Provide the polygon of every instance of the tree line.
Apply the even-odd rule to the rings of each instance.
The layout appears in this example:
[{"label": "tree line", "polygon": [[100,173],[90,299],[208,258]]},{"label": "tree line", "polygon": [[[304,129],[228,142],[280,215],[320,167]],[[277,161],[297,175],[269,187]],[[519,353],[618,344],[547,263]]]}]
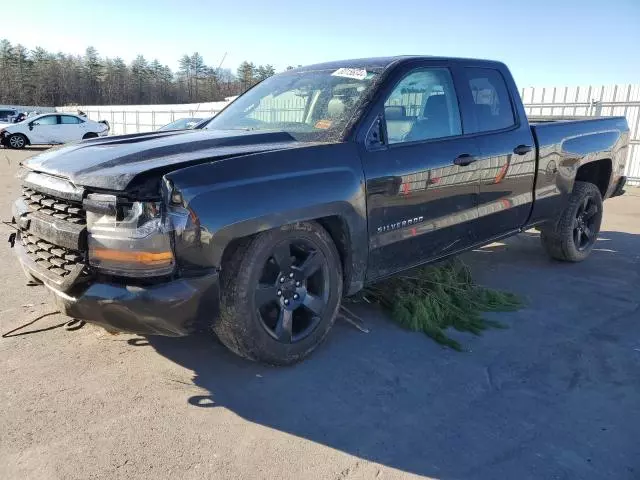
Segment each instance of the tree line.
[{"label": "tree line", "polygon": [[270,65],[259,65],[246,61],[242,62],[235,75],[230,69],[209,66],[198,52],[180,57],[178,71],[174,72],[156,59],[150,61],[140,54],[128,65],[121,57],[111,58],[100,56],[95,48],[89,46],[83,55],[74,55],[50,52],[40,46],[30,50],[20,44],[14,45],[4,38],[0,43],[0,104],[50,106],[73,105],[111,105],[193,103],[223,100],[227,97],[240,94],[258,82],[274,74],[276,69]]}]

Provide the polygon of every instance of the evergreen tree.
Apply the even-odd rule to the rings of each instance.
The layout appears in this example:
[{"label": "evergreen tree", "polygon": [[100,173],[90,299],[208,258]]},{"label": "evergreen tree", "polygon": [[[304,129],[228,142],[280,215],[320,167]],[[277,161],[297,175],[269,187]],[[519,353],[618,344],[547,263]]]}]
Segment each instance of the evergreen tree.
[{"label": "evergreen tree", "polygon": [[13,45],[7,40],[0,39],[0,104],[32,105],[36,106],[120,104],[172,103],[217,101],[242,93],[257,83],[276,73],[272,65],[258,65],[245,60],[234,75],[231,70],[208,66],[199,51],[179,58],[179,69],[175,74],[157,59],[149,62],[140,54],[128,66],[122,58],[102,58],[94,47],[88,46],[83,56],[49,52],[40,46],[29,52],[23,45]]}]

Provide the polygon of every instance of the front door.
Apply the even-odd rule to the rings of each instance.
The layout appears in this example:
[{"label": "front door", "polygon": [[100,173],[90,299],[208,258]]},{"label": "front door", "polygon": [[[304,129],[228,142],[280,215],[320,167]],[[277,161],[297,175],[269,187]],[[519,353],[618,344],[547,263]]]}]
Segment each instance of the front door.
[{"label": "front door", "polygon": [[57,143],[54,139],[59,136],[57,115],[46,115],[35,119],[29,123],[30,128],[28,134],[29,139],[32,144],[50,144]]},{"label": "front door", "polygon": [[459,104],[451,72],[446,66],[421,64],[398,74],[397,82],[386,93],[378,108],[380,116],[372,128],[381,127],[382,142],[378,145],[368,143],[361,153],[366,181],[370,244],[368,281],[448,254],[471,244],[470,225],[477,217],[476,199],[479,189],[474,160],[478,153],[475,140],[463,136]]}]

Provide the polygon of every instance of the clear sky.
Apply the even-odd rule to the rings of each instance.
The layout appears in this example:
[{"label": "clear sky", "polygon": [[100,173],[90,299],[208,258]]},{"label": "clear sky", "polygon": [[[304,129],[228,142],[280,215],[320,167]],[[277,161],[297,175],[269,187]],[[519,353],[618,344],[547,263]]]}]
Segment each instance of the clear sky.
[{"label": "clear sky", "polygon": [[278,71],[289,65],[307,64],[336,59],[405,54],[448,55],[500,59],[509,65],[519,86],[624,83],[640,83],[640,0],[439,0],[243,0],[239,1],[99,0],[30,0],[25,2],[20,22],[2,22],[0,36],[32,48],[39,44],[49,50],[81,54],[88,45],[96,47],[101,55],[122,57],[129,62],[138,52],[150,60],[155,58],[175,69],[182,53],[201,52],[207,64],[216,66],[227,52],[223,66],[234,70],[245,59],[258,64],[272,63]]}]

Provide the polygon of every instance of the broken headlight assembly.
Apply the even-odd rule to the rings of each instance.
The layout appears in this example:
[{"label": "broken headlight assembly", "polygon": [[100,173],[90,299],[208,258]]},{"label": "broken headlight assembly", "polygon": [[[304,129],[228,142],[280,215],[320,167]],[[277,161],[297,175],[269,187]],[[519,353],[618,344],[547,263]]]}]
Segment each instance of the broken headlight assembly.
[{"label": "broken headlight assembly", "polygon": [[84,201],[87,217],[89,264],[103,272],[121,276],[140,277],[162,276],[172,273],[175,267],[175,260],[172,247],[172,233],[173,227],[172,216],[168,215],[162,203],[158,201],[129,201],[120,199],[113,195],[97,194],[90,194]]}]

